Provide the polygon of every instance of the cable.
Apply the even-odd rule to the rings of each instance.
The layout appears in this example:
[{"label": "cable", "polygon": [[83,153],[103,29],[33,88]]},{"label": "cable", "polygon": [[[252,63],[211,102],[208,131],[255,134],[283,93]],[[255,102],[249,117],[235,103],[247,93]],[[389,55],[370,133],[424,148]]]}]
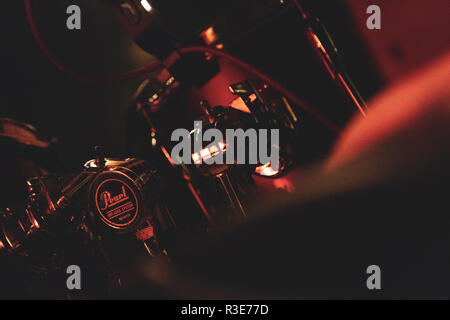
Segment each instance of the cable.
[{"label": "cable", "polygon": [[[24,0],[28,22],[30,26],[33,35],[38,45],[42,51],[50,61],[54,65],[62,72],[70,77],[79,81],[94,84],[101,84],[124,81],[130,79],[132,79],[151,72],[163,66],[169,67],[175,63],[179,58],[171,59],[169,58],[164,61],[157,61],[140,69],[121,74],[117,74],[97,77],[88,75],[79,74],[67,68],[52,54],[43,41],[40,35],[33,17],[31,4],[31,0]],[[177,48],[177,52],[181,55],[195,53],[209,53],[226,59],[246,70],[250,73],[266,82],[281,93],[287,98],[306,112],[313,116],[331,130],[339,134],[342,130],[336,125],[320,113],[314,109],[282,85],[254,67],[240,59],[220,50],[207,47],[197,46]]]},{"label": "cable", "polygon": [[306,112],[313,116],[334,132],[338,133],[342,132],[340,128],[320,113],[314,109],[282,85],[257,69],[249,64],[223,51],[207,47],[200,47],[183,47],[178,49],[180,54],[199,53],[208,53],[225,58],[226,59],[246,70],[255,76],[261,79],[266,82],[281,93],[287,98],[304,110]]},{"label": "cable", "polygon": [[51,63],[55,66],[62,72],[68,76],[79,81],[92,84],[103,84],[123,81],[141,76],[150,73],[163,66],[162,61],[157,61],[147,66],[126,73],[101,76],[95,76],[80,74],[71,70],[63,65],[51,52],[47,47],[43,41],[37,28],[32,12],[31,0],[24,0],[27,18],[31,30],[36,42],[41,50]]}]

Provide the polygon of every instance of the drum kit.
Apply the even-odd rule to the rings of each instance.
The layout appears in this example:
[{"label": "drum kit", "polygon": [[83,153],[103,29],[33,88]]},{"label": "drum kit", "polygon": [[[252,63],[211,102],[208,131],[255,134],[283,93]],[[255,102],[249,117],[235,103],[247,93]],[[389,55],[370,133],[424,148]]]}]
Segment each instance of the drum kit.
[{"label": "drum kit", "polygon": [[[54,272],[61,272],[65,262],[65,246],[68,241],[77,241],[88,251],[95,247],[106,266],[106,270],[113,270],[131,254],[139,256],[146,253],[155,258],[162,258],[175,263],[179,257],[187,257],[197,241],[206,241],[218,230],[243,221],[252,213],[252,205],[260,200],[253,175],[269,178],[276,178],[286,173],[295,161],[289,156],[294,147],[300,117],[285,98],[273,93],[267,85],[245,81],[230,87],[237,99],[228,106],[212,108],[203,100],[204,115],[201,120],[206,127],[218,128],[224,132],[228,128],[256,128],[269,126],[283,131],[280,146],[280,169],[276,172],[264,165],[251,165],[229,164],[214,165],[191,163],[176,165],[168,151],[171,146],[160,140],[162,127],[155,127],[151,119],[155,104],[161,103],[154,96],[141,95],[133,104],[136,114],[142,116],[141,120],[151,134],[143,143],[135,147],[135,153],[141,158],[115,159],[105,158],[99,146],[94,150],[95,159],[88,161],[81,172],[65,175],[51,171],[58,166],[56,157],[57,141],[44,138],[31,126],[8,119],[0,119],[1,148],[5,151],[2,158],[2,197],[0,244],[0,254],[15,263],[27,264],[33,272],[45,275]],[[119,286],[119,277],[112,276],[112,280]]]},{"label": "drum kit", "polygon": [[[0,195],[0,256],[14,263],[26,263],[31,271],[43,275],[61,271],[68,264],[66,247],[78,246],[75,252],[86,252],[83,259],[105,264],[98,271],[106,274],[111,287],[118,288],[123,285],[119,270],[126,269],[126,263],[145,253],[156,259],[164,259],[176,265],[178,259],[189,257],[189,252],[196,250],[195,242],[204,242],[229,226],[244,221],[256,213],[252,209],[261,199],[254,178],[277,179],[289,173],[299,162],[305,126],[305,112],[271,83],[252,77],[246,80],[227,83],[229,92],[234,97],[228,104],[213,106],[203,99],[194,114],[179,107],[180,93],[185,74],[177,68],[161,68],[158,75],[145,80],[137,91],[130,107],[129,128],[125,133],[130,151],[130,159],[112,159],[104,156],[100,147],[96,147],[93,159],[85,164],[82,171],[63,175],[52,169],[58,167],[55,151],[58,147],[57,140],[43,137],[31,126],[9,119],[0,118],[1,180]],[[170,138],[172,130],[192,120],[200,121],[204,127],[218,129],[224,133],[228,129],[275,129],[280,131],[278,170],[274,170],[269,163],[248,165],[236,164],[199,164],[194,161],[202,155],[194,152],[190,155],[194,162],[177,165],[170,152],[174,145]],[[226,153],[226,140],[214,151]],[[202,55],[201,59],[212,60],[211,55]]]}]

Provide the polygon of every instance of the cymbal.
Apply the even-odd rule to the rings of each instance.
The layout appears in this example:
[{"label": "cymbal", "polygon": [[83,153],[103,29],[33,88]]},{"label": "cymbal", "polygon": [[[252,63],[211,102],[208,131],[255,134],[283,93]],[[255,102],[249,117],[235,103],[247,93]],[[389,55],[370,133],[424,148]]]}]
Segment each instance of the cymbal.
[{"label": "cymbal", "polygon": [[5,138],[26,146],[39,148],[42,149],[47,149],[52,145],[52,141],[47,139],[43,138],[34,127],[28,124],[22,123],[12,119],[6,118],[0,118],[0,137]]}]

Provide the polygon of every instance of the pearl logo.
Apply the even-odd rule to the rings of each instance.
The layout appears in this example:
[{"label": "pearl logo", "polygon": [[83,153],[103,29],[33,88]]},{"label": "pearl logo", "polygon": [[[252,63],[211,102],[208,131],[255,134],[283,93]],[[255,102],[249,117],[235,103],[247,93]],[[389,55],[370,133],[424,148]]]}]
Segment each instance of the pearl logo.
[{"label": "pearl logo", "polygon": [[127,184],[120,180],[116,179],[107,179],[98,185],[95,195],[96,207],[101,219],[109,226],[118,229],[128,228],[137,219],[139,211],[138,199],[132,189]]}]

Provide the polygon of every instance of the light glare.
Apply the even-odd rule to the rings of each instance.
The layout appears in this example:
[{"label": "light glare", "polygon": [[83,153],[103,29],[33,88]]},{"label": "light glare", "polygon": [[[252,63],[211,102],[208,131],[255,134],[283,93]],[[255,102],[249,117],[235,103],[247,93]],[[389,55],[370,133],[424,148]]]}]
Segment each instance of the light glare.
[{"label": "light glare", "polygon": [[152,7],[148,1],[149,0],[141,0],[141,3],[145,10],[149,12],[152,10]]}]

